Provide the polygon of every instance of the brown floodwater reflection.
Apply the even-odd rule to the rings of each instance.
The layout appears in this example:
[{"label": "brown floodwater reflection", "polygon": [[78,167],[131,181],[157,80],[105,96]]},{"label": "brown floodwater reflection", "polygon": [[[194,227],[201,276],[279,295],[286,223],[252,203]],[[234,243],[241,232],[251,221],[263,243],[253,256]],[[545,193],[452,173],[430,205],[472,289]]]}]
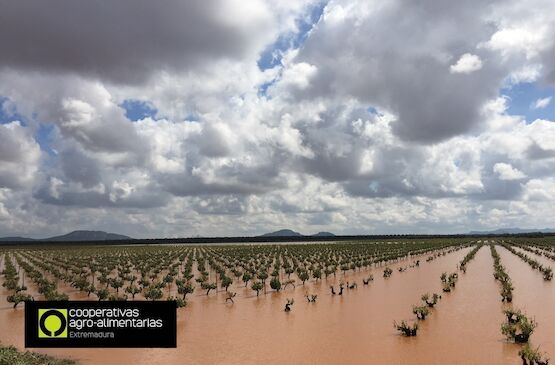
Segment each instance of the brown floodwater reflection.
[{"label": "brown floodwater reflection", "polygon": [[[402,273],[395,270],[400,266],[407,266],[413,260],[405,260],[389,266],[395,271],[389,280],[382,277],[383,266],[358,273],[348,273],[344,280],[358,283],[358,289],[346,290],[342,296],[331,296],[329,285],[338,285],[343,275],[301,285],[278,293],[269,291],[257,298],[253,291],[235,282],[233,290],[239,292],[234,304],[225,304],[225,291],[207,296],[198,291],[190,297],[188,307],[178,310],[178,349],[35,349],[39,352],[78,359],[83,364],[121,365],[182,364],[377,364],[448,364],[452,365],[493,364],[513,365],[522,364],[518,356],[519,345],[505,343],[499,329],[503,319],[499,288],[493,277],[492,261],[488,245],[484,246],[469,264],[466,274],[460,273],[455,291],[446,294],[426,320],[421,322],[417,338],[405,338],[397,334],[393,326],[393,320],[413,320],[412,305],[420,303],[420,296],[425,293],[441,292],[440,273],[455,271],[458,263],[471,249],[467,248],[427,262],[421,257],[421,264]],[[546,282],[526,264],[503,248],[497,247],[502,262],[513,279],[515,287],[515,305],[536,317],[540,325],[532,337],[533,344],[544,351],[554,355],[555,313],[550,305],[555,302],[554,283]],[[0,341],[23,349],[23,308],[13,309],[5,302],[6,290],[0,290]],[[283,312],[286,298],[294,298],[295,302],[290,313]],[[308,303],[304,297],[305,293],[318,294],[317,303]],[[362,279],[373,272],[375,280],[367,286],[362,286]],[[73,297],[84,298],[73,290]]]},{"label": "brown floodwater reflection", "polygon": [[[513,307],[522,309],[528,316],[532,317],[537,321],[538,325],[531,337],[530,341],[534,348],[539,346],[541,352],[546,352],[552,359],[555,355],[555,310],[553,306],[555,302],[555,281],[544,281],[542,274],[538,271],[533,269],[518,257],[504,248],[497,246],[497,250],[501,258],[502,263],[507,267],[507,271],[511,278],[515,288],[513,294]],[[555,262],[547,258],[520,250],[543,265],[555,268]]]}]

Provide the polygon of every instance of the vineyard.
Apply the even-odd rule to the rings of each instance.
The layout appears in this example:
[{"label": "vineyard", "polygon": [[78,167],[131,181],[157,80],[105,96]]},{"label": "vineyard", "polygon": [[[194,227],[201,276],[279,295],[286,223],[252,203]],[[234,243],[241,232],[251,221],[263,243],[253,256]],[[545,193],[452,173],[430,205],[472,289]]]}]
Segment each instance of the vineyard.
[{"label": "vineyard", "polygon": [[[229,293],[231,289],[239,287],[251,288],[257,295],[268,290],[278,291],[305,285],[310,278],[316,281],[339,275],[346,277],[348,272],[357,272],[389,264],[406,257],[430,254],[428,260],[464,247],[450,241],[439,243],[413,242],[409,243],[370,243],[283,245],[187,246],[170,246],[114,247],[73,249],[24,249],[2,252],[4,281],[2,285],[13,293],[7,299],[16,308],[20,303],[35,298],[56,301],[69,299],[68,295],[60,286],[75,288],[90,299],[113,300],[145,299],[150,300],[175,300],[180,308],[186,306],[188,294],[203,290],[208,297],[212,291],[222,289]],[[27,284],[36,289],[31,295]]]},{"label": "vineyard", "polygon": [[[347,243],[214,245],[15,247],[0,249],[0,266],[2,289],[3,315],[18,313],[27,300],[63,300],[175,300],[180,315],[188,318],[182,333],[194,337],[191,326],[199,325],[198,330],[218,336],[223,330],[200,322],[209,318],[220,323],[234,323],[236,312],[245,318],[255,318],[241,308],[250,308],[260,321],[270,321],[277,332],[288,338],[292,330],[281,326],[295,326],[294,320],[304,323],[300,316],[314,319],[306,324],[308,330],[319,331],[317,324],[332,320],[343,307],[352,307],[354,318],[371,318],[377,329],[368,334],[377,344],[385,339],[398,351],[413,351],[412,343],[424,348],[438,339],[439,333],[434,331],[434,325],[446,326],[445,317],[459,312],[462,317],[472,315],[456,301],[468,299],[469,293],[475,297],[476,316],[485,315],[477,311],[482,304],[489,317],[501,319],[493,325],[490,339],[509,346],[510,354],[505,363],[539,365],[548,363],[548,355],[553,349],[536,340],[536,332],[543,338],[546,330],[553,334],[552,323],[523,291],[537,287],[524,284],[522,277],[513,279],[513,273],[525,272],[544,292],[553,293],[551,265],[555,263],[555,240],[518,238],[501,240],[440,239],[391,242],[353,242]],[[215,358],[200,351],[196,362]],[[254,323],[251,330],[255,338],[261,335]],[[237,332],[226,334],[231,344]],[[8,339],[0,337],[1,342],[19,346]],[[346,324],[340,321],[334,325],[341,328]],[[354,322],[350,326],[355,329],[362,325]],[[268,341],[276,343],[276,338],[269,335]],[[451,324],[451,332],[456,331],[456,324]],[[481,285],[488,288],[487,292],[479,289]],[[454,357],[454,351],[444,355]],[[402,342],[392,342],[395,337]]]}]

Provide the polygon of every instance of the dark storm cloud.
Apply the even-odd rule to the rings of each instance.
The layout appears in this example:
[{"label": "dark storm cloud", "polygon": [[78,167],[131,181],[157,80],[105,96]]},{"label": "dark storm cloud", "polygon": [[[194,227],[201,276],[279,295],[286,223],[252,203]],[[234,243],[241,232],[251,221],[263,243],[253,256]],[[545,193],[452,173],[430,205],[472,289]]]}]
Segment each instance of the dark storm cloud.
[{"label": "dark storm cloud", "polygon": [[545,69],[545,71],[546,81],[552,85],[555,85],[555,45],[554,45],[545,52],[544,51],[543,58],[543,62]]},{"label": "dark storm cloud", "polygon": [[365,149],[369,147],[367,141],[359,140],[354,136],[348,133],[341,131],[341,126],[337,125],[333,128],[308,128],[303,131],[303,138],[305,146],[314,152],[314,156],[310,158],[300,156],[298,170],[310,173],[329,181],[343,181],[358,176],[361,165],[362,155]]},{"label": "dark storm cloud", "polygon": [[[469,131],[479,122],[479,112],[484,102],[495,95],[506,73],[498,64],[494,54],[476,48],[478,44],[488,40],[496,29],[481,16],[489,12],[489,7],[494,1],[449,2],[421,1],[390,1],[373,10],[362,20],[355,16],[337,21],[330,16],[319,24],[311,34],[297,59],[318,67],[317,75],[312,81],[312,87],[306,90],[304,97],[323,95],[350,95],[373,106],[388,108],[398,115],[399,119],[394,126],[394,132],[404,140],[427,143],[440,141]],[[450,67],[465,53],[477,54],[483,61],[483,68],[470,73],[452,73]]]},{"label": "dark storm cloud", "polygon": [[343,186],[347,193],[354,196],[373,198],[404,197],[406,198],[415,196],[440,197],[452,197],[458,195],[450,191],[441,190],[436,177],[423,174],[422,172],[429,157],[424,152],[417,148],[408,149],[407,148],[387,148],[376,151],[375,163],[373,171],[365,176],[360,176],[344,182]]},{"label": "dark storm cloud", "polygon": [[[299,123],[298,129],[302,135],[303,145],[315,153],[313,157],[298,157],[293,169],[300,173],[309,173],[331,182],[341,182],[345,191],[354,196],[375,197],[408,196],[424,194],[436,195],[435,187],[429,180],[423,179],[418,180],[418,186],[407,186],[402,180],[406,178],[411,179],[418,178],[421,170],[429,157],[425,151],[419,146],[392,145],[384,145],[382,138],[387,138],[383,131],[379,132],[374,136],[363,135],[364,125],[372,126],[378,123],[377,116],[359,107],[350,108],[341,105],[320,114],[321,121],[316,125],[308,123]],[[370,161],[364,161],[364,156],[367,152],[371,154]],[[364,165],[370,163],[370,167]]]},{"label": "dark storm cloud", "polygon": [[340,181],[349,179],[355,177],[359,172],[361,155],[359,150],[354,149],[343,155],[334,154],[327,151],[319,151],[323,153],[316,154],[316,157],[311,159],[307,158],[302,158],[302,166],[306,168],[306,172],[319,176],[328,181]]},{"label": "dark storm cloud", "polygon": [[101,182],[101,169],[98,165],[98,162],[87,156],[78,149],[74,148],[70,148],[62,152],[59,156],[63,173],[70,181],[79,182],[86,188],[90,188]]},{"label": "dark storm cloud", "polygon": [[542,147],[535,142],[532,142],[532,143],[528,148],[526,152],[526,156],[530,159],[534,160],[545,159],[554,158],[555,156],[555,150],[547,149],[542,148]]},{"label": "dark storm cloud", "polygon": [[518,200],[521,196],[523,192],[522,181],[505,180],[501,180],[493,176],[483,176],[482,181],[484,188],[483,193],[477,194],[469,194],[470,197],[477,200],[508,200],[506,201]]},{"label": "dark storm cloud", "polygon": [[6,128],[0,128],[0,161],[5,162],[14,163],[18,163],[24,153],[24,147],[19,140],[15,139],[11,130]]},{"label": "dark storm cloud", "polygon": [[204,156],[213,157],[221,157],[229,155],[231,151],[231,147],[229,146],[229,142],[226,138],[226,136],[219,131],[217,127],[216,127],[211,124],[204,124],[201,134],[196,142],[198,145],[200,151]]},{"label": "dark storm cloud", "polygon": [[409,69],[400,64],[395,74],[401,77],[399,87],[392,90],[390,105],[392,109],[398,111],[399,120],[394,124],[393,129],[399,137],[407,141],[435,142],[468,132],[474,126],[480,122],[480,109],[487,100],[495,96],[504,75],[498,70],[479,70],[470,75],[464,74],[451,75],[446,67],[435,60],[429,58],[420,60],[420,64]]},{"label": "dark storm cloud", "polygon": [[302,136],[303,146],[314,152],[314,157],[299,157],[298,162],[295,166],[298,172],[307,172],[320,177],[328,181],[342,181],[353,178],[359,175],[364,151],[372,147],[368,140],[362,139],[353,129],[352,122],[358,119],[365,120],[370,117],[369,113],[358,108],[350,109],[342,106],[330,109],[319,115],[321,121],[317,124],[299,122],[297,128]]},{"label": "dark storm cloud", "polygon": [[284,186],[286,185],[278,176],[279,170],[275,168],[275,165],[265,165],[254,167],[244,166],[240,164],[232,166],[223,167],[214,171],[217,175],[216,181],[206,181],[202,176],[193,174],[191,167],[188,172],[179,174],[161,174],[156,177],[160,185],[166,190],[176,196],[217,195],[240,195],[263,194]]},{"label": "dark storm cloud", "polygon": [[[238,10],[224,0],[189,1],[171,0],[160,2],[148,0],[119,0],[109,1],[19,0],[15,1],[2,1],[0,16],[0,42],[2,49],[0,56],[0,65],[20,69],[24,68],[65,72],[70,71],[120,82],[137,82],[147,77],[155,70],[180,70],[204,64],[209,60],[219,58],[240,58],[249,52],[268,22],[267,17],[250,15],[247,7]],[[229,15],[229,11],[237,11],[237,14]]]},{"label": "dark storm cloud", "polygon": [[515,165],[511,167],[523,168],[527,167],[517,165],[517,161],[511,161],[507,159],[507,157],[499,153],[491,152],[488,154],[484,154],[481,156],[482,164],[480,176],[483,187],[483,190],[478,193],[468,195],[473,199],[480,200],[517,200],[523,195],[524,185],[528,179],[523,177],[510,180],[504,180],[500,174],[495,169],[495,165],[499,163],[511,163]]},{"label": "dark storm cloud", "polygon": [[114,199],[112,194],[117,194],[117,189],[113,188],[105,192],[89,191],[80,191],[64,190],[54,195],[47,185],[43,185],[35,192],[34,197],[44,203],[61,206],[70,206],[92,208],[112,207],[125,208],[152,208],[165,206],[169,201],[169,196],[158,189],[142,189],[135,192],[128,197],[122,198]]},{"label": "dark storm cloud", "polygon": [[205,182],[200,178],[194,176],[178,175],[167,176],[167,179],[161,178],[160,182],[165,188],[168,191],[174,195],[179,196],[213,195],[218,194],[222,195],[231,194],[241,195],[262,194],[270,190],[262,186],[253,186],[238,182]]}]

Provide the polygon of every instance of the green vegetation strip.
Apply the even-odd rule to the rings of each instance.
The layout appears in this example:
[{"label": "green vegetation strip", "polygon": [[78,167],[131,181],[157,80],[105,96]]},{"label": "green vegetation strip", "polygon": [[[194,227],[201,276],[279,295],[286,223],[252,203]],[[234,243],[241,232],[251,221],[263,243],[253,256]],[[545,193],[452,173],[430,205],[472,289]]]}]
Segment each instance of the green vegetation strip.
[{"label": "green vegetation strip", "polygon": [[532,268],[541,272],[545,281],[551,281],[553,277],[553,272],[551,268],[546,266],[541,265],[538,261],[523,253],[516,250],[508,244],[502,241],[501,245],[513,254],[517,256],[522,260],[532,267]]},{"label": "green vegetation strip", "polygon": [[478,251],[483,245],[484,244],[480,243],[466,255],[460,263],[459,266],[460,270],[466,273],[466,267],[467,263],[473,259]]},{"label": "green vegetation strip", "polygon": [[234,292],[227,292],[230,288],[249,287],[256,296],[269,290],[280,291],[302,285],[311,280],[320,281],[332,276],[365,270],[419,255],[443,255],[466,247],[464,240],[443,240],[413,240],[402,242],[379,242],[365,241],[345,243],[311,244],[191,246],[187,245],[163,246],[116,246],[102,247],[96,246],[74,247],[11,247],[0,252],[4,262],[4,286],[11,291],[9,300],[16,308],[19,303],[34,299],[26,291],[30,281],[40,296],[34,298],[60,301],[68,299],[66,285],[78,289],[92,299],[103,300],[123,300],[134,299],[138,296],[150,300],[175,300],[180,307],[187,305],[187,295],[202,290],[206,296],[221,289],[228,293],[225,300],[233,302]]},{"label": "green vegetation strip", "polygon": [[500,258],[493,244],[490,244],[491,255],[492,255],[494,262],[494,278],[501,283],[501,293],[502,301],[510,303],[513,297],[512,294],[513,289],[512,282],[509,276],[506,272],[504,266],[500,262]]},{"label": "green vegetation strip", "polygon": [[[540,353],[539,348],[535,349],[531,348],[528,342],[530,337],[537,326],[537,322],[533,319],[526,316],[522,311],[513,309],[507,309],[502,312],[506,315],[506,320],[501,327],[501,333],[510,341],[517,343],[524,344],[523,348],[519,352],[523,365],[546,365],[550,362],[544,355]],[[496,280],[500,281],[502,288],[501,293],[503,302],[512,302],[512,292],[513,288],[511,280],[500,262],[500,258],[493,244],[490,244],[491,254],[494,260],[494,276]],[[512,252],[510,248],[502,244],[506,248]]]}]

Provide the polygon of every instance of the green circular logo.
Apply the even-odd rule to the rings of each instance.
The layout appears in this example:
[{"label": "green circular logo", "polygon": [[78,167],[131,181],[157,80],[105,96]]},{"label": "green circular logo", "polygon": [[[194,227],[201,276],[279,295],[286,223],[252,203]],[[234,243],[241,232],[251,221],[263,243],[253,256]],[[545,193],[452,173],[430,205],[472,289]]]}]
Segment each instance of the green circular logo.
[{"label": "green circular logo", "polygon": [[39,338],[67,338],[67,309],[39,309],[39,326],[38,330]]}]

